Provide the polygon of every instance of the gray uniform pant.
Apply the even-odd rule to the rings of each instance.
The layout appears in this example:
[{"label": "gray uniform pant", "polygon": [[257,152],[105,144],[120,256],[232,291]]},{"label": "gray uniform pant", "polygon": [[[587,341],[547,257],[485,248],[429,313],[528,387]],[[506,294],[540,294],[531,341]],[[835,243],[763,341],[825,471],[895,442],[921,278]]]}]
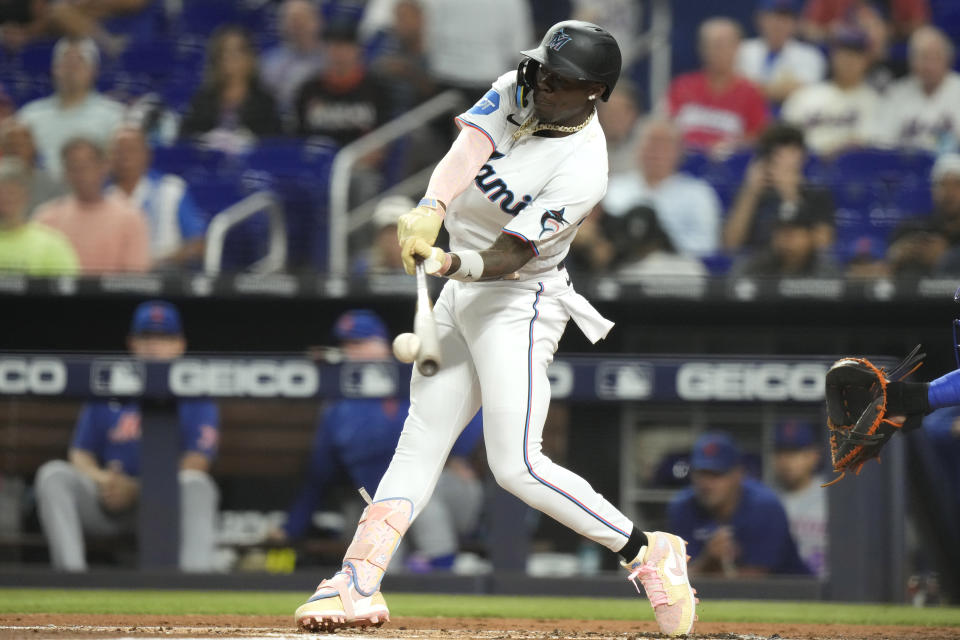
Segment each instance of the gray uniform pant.
[{"label": "gray uniform pant", "polygon": [[477,525],[483,502],[483,490],[479,479],[468,480],[448,470],[443,470],[434,493],[410,528],[409,535],[417,551],[430,559],[456,553],[459,547],[458,540],[459,536],[470,533]]},{"label": "gray uniform pant", "polygon": [[[136,527],[136,513],[113,514],[102,509],[95,481],[67,461],[53,460],[42,465],[37,473],[35,487],[39,518],[48,542],[52,565],[55,569],[67,571],[85,571],[87,567],[85,553],[84,534],[103,537],[134,531]],[[181,570],[199,572],[212,571],[216,540],[215,527],[220,491],[207,473],[195,470],[180,470],[179,475],[181,502],[181,537],[179,561]]]}]

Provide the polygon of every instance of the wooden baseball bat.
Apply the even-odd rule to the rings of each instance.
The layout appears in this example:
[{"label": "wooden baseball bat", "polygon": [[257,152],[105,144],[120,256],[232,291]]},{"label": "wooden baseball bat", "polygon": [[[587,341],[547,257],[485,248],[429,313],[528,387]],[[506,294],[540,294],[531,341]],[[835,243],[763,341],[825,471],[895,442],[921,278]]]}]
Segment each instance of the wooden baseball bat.
[{"label": "wooden baseball bat", "polygon": [[414,333],[419,337],[421,344],[416,360],[417,368],[423,376],[433,376],[439,369],[441,365],[439,341],[437,329],[433,311],[433,306],[428,293],[425,268],[422,263],[417,263],[416,268],[417,296],[417,304],[414,321]]}]

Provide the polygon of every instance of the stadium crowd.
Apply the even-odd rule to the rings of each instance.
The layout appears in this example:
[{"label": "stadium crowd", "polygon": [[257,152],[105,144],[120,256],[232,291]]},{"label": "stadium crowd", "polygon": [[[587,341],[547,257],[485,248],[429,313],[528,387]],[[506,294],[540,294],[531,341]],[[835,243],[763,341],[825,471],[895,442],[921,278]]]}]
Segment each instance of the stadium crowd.
[{"label": "stadium crowd", "polygon": [[[166,0],[0,1],[0,222],[0,269],[40,275],[200,268],[209,219],[258,185],[278,186],[282,164],[296,164],[308,148],[333,152],[445,89],[459,89],[467,106],[553,22],[569,17],[591,19],[613,30],[626,54],[625,70],[610,100],[598,106],[610,153],[611,176],[606,196],[581,229],[568,261],[573,271],[637,280],[664,276],[907,277],[955,275],[960,268],[960,83],[952,38],[957,28],[935,0],[756,0],[752,24],[719,15],[702,21],[695,39],[700,69],[676,75],[662,97],[643,96],[645,5],[627,0],[503,0],[474,4],[445,0],[287,0],[176,2]],[[361,159],[351,181],[351,202],[358,205],[437,158],[453,128],[445,121]],[[291,242],[323,244],[314,228],[326,224],[328,165],[305,163],[294,182],[309,195],[284,203]],[[376,257],[391,222],[382,214],[369,224],[373,244],[359,248],[352,270],[358,275],[397,270]],[[288,269],[324,271],[322,251],[292,250]],[[263,227],[244,227],[256,246]],[[265,152],[271,149],[291,155],[282,162]]]}]

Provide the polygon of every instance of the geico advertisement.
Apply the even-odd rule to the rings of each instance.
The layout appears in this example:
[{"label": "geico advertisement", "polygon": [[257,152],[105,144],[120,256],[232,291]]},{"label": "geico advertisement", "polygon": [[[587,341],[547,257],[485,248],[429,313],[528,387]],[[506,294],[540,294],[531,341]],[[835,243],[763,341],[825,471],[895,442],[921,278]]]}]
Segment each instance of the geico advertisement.
[{"label": "geico advertisement", "polygon": [[319,391],[319,378],[316,366],[308,361],[253,360],[249,361],[225,360],[183,359],[172,363],[169,370],[169,387],[174,396],[209,396],[230,397],[237,396],[302,398],[314,396]]},{"label": "geico advertisement", "polygon": [[63,361],[53,358],[0,358],[0,393],[11,394],[22,394],[55,395],[64,392],[67,382],[67,368]]},{"label": "geico advertisement", "polygon": [[740,362],[713,363],[707,362],[689,362],[680,366],[677,373],[676,382],[677,395],[683,400],[696,401],[718,400],[723,401],[796,401],[805,402],[818,401],[824,399],[824,382],[828,365],[819,363],[780,363]]}]

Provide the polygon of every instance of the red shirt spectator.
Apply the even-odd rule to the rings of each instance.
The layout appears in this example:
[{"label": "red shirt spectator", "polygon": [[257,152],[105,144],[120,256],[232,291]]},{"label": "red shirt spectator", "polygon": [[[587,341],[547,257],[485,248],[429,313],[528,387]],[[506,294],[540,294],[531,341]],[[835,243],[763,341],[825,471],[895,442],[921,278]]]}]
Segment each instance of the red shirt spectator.
[{"label": "red shirt spectator", "polygon": [[674,80],[668,92],[666,106],[670,116],[675,120],[687,145],[715,150],[730,150],[744,143],[752,142],[766,126],[769,116],[765,97],[760,89],[735,71],[735,60],[741,37],[740,28],[735,22],[724,18],[715,18],[706,21],[700,26],[699,47],[704,70],[683,75]]},{"label": "red shirt spectator", "polygon": [[[824,28],[830,27],[835,23],[848,21],[854,18],[855,13],[863,3],[863,0],[808,0],[804,9],[804,18]],[[923,24],[929,21],[930,8],[927,0],[890,0],[886,4],[889,8],[889,20],[895,24]]]},{"label": "red shirt spectator", "polygon": [[706,72],[693,72],[678,77],[671,85],[668,95],[670,113],[683,132],[684,142],[690,146],[711,148],[720,143],[754,139],[767,126],[768,112],[763,94],[754,84],[742,77],[733,78],[730,84],[720,89],[712,86]]}]

